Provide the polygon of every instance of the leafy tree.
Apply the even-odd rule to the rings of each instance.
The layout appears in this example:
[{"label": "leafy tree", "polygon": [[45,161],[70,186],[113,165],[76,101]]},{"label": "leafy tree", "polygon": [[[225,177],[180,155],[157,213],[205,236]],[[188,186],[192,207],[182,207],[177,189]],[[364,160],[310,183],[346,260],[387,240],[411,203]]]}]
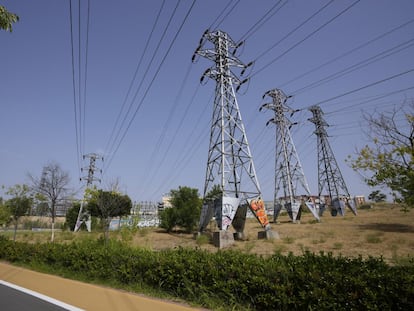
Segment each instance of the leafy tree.
[{"label": "leafy tree", "polygon": [[70,181],[69,175],[67,172],[63,171],[59,164],[53,162],[46,165],[43,169],[42,175],[40,178],[29,175],[32,183],[32,188],[35,193],[42,195],[48,200],[50,213],[52,220],[52,230],[51,241],[54,242],[54,229],[56,213],[56,207],[59,202],[66,198],[70,194],[68,186]]},{"label": "leafy tree", "polygon": [[165,209],[161,214],[161,222],[160,226],[166,229],[168,233],[176,226],[183,228],[186,232],[190,232],[194,230],[195,227],[200,216],[202,201],[199,196],[197,189],[189,188],[190,187],[179,187],[179,190],[171,190],[171,201],[172,208]]},{"label": "leafy tree", "polygon": [[105,241],[108,241],[109,237],[109,230],[110,222],[113,217],[121,217],[127,215],[129,215],[132,207],[132,202],[129,196],[120,194],[119,192],[113,191],[105,191],[100,189],[92,191],[90,200],[89,201],[87,207],[93,217],[94,216],[99,217],[103,225],[104,231]]},{"label": "leafy tree", "polygon": [[7,11],[5,7],[0,5],[0,29],[4,29],[3,30],[12,32],[12,24],[18,21],[19,21],[19,16],[13,13]]},{"label": "leafy tree", "polygon": [[80,203],[79,202],[75,202],[71,208],[69,208],[66,214],[66,221],[65,226],[71,230],[75,227],[79,211],[80,207]]},{"label": "leafy tree", "polygon": [[7,225],[8,225],[11,219],[11,214],[9,209],[4,203],[2,198],[0,198],[0,226]]},{"label": "leafy tree", "polygon": [[176,225],[177,225],[179,216],[178,210],[174,208],[166,208],[160,212],[160,227],[166,229],[167,232],[171,232]]},{"label": "leafy tree", "polygon": [[368,130],[367,135],[372,143],[356,151],[356,158],[350,158],[350,162],[353,169],[361,173],[364,177],[367,184],[371,186],[387,186],[391,189],[396,200],[404,203],[408,206],[413,207],[414,205],[414,101],[408,104],[396,107],[390,112],[385,112],[372,115],[365,115],[364,117],[368,125]]},{"label": "leafy tree", "polygon": [[386,199],[386,195],[382,193],[378,190],[371,192],[368,197],[369,200],[376,202],[384,202]]},{"label": "leafy tree", "polygon": [[213,201],[222,197],[223,193],[222,189],[221,189],[220,185],[216,184],[218,185],[214,185],[210,191],[205,195],[204,200],[206,202],[208,202]]},{"label": "leafy tree", "polygon": [[[72,207],[67,210],[65,224],[65,228],[73,231],[75,227],[80,207],[81,202],[74,202],[72,206]],[[97,222],[97,218],[95,217],[91,217],[91,227],[92,229],[96,228]],[[80,229],[83,230],[87,230],[87,228],[85,222],[82,222]],[[87,205],[84,205],[84,210],[87,210]]]},{"label": "leafy tree", "polygon": [[23,216],[28,214],[32,205],[32,199],[30,196],[30,188],[26,185],[18,185],[10,187],[6,193],[7,194],[13,197],[5,202],[6,206],[9,210],[11,215],[14,226],[14,235],[13,239],[16,240],[16,235],[18,223],[19,218]]}]

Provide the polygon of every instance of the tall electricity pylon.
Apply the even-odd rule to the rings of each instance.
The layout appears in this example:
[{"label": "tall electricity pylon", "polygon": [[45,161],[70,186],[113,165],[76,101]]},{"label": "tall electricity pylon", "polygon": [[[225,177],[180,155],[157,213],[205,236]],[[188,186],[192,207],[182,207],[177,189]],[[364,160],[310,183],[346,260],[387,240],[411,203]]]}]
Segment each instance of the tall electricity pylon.
[{"label": "tall electricity pylon", "polygon": [[[231,223],[238,233],[243,233],[246,213],[248,205],[255,216],[266,230],[270,228],[261,197],[261,192],[238,104],[235,92],[247,79],[241,80],[232,72],[231,68],[237,68],[243,71],[252,64],[245,65],[235,56],[236,50],[242,44],[237,44],[224,32],[219,30],[211,32],[206,31],[203,35],[193,57],[193,62],[198,55],[213,61],[214,65],[206,70],[202,76],[201,81],[206,77],[216,80],[215,96],[211,124],[210,140],[204,189],[204,199],[214,190],[218,193],[215,202],[211,201],[209,205],[204,203],[201,216],[199,231],[203,232],[214,213],[220,230],[227,230]],[[212,49],[204,46],[209,42],[213,44]]]},{"label": "tall electricity pylon", "polygon": [[[332,216],[336,216],[338,212],[342,217],[345,213],[345,206],[348,206],[355,215],[357,214],[354,202],[352,200],[338,165],[331,148],[328,140],[328,136],[325,127],[329,125],[327,123],[323,118],[323,112],[319,106],[315,105],[309,108],[313,115],[313,117],[307,120],[315,124],[316,129],[314,133],[316,134],[317,138],[318,170],[318,193],[320,200],[322,206],[327,204],[331,207],[331,212]],[[324,190],[328,190],[329,202],[327,202],[321,197]],[[325,209],[322,207],[321,213]]]},{"label": "tall electricity pylon", "polygon": [[[91,226],[90,215],[82,209],[85,201],[86,189],[90,189],[94,181],[100,181],[100,179],[94,177],[95,172],[97,169],[95,164],[97,159],[103,160],[103,157],[95,153],[89,153],[91,154],[83,155],[83,159],[89,158],[89,167],[85,168],[88,172],[87,176],[81,178],[81,180],[86,180],[86,186],[84,194],[84,198],[82,199],[81,204],[78,215],[74,230],[76,233],[80,228],[82,223],[85,222],[88,231],[91,232],[90,224]],[[82,172],[85,169],[81,169]]]},{"label": "tall electricity pylon", "polygon": [[[319,216],[315,205],[311,200],[310,190],[307,182],[294,144],[291,136],[290,129],[293,124],[285,115],[287,112],[293,114],[295,111],[287,106],[286,102],[288,98],[280,89],[274,89],[264,93],[263,98],[269,96],[273,102],[263,104],[259,110],[265,108],[274,111],[275,116],[265,124],[273,123],[276,125],[275,172],[274,212],[274,220],[275,222],[284,204],[292,221],[295,222],[300,219],[300,208],[303,203],[307,206],[317,220],[319,220]],[[305,193],[298,193],[298,186],[301,185]],[[305,194],[305,199],[297,196]],[[282,189],[283,195],[280,194]]]}]

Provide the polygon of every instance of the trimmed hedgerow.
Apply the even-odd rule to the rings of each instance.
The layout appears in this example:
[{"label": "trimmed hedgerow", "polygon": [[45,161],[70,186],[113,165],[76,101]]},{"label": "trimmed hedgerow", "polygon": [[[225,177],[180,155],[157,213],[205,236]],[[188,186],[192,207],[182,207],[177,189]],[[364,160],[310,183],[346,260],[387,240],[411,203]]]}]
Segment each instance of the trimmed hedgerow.
[{"label": "trimmed hedgerow", "polygon": [[47,243],[43,244],[32,244],[10,241],[0,236],[0,259],[12,262],[35,265],[47,265],[50,269],[74,275],[80,275],[91,281],[107,280],[133,287],[137,285],[153,288],[197,304],[212,308],[216,305],[221,305],[221,309],[294,310],[333,310],[414,310],[414,263],[404,266],[390,266],[380,258],[356,258],[334,257],[330,254],[314,254],[308,252],[300,256],[278,254],[270,257],[265,257],[228,250],[214,253],[197,249],[181,248],[156,252],[146,249],[129,247],[119,242],[111,241],[106,245],[101,241],[85,241],[68,244]]}]

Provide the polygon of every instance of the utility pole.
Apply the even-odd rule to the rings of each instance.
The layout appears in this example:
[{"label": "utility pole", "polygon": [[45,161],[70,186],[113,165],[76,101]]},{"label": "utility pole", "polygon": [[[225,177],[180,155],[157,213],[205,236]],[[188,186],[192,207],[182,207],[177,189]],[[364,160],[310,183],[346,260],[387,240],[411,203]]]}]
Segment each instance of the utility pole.
[{"label": "utility pole", "polygon": [[[315,205],[311,200],[311,196],[308,184],[305,177],[296,149],[291,136],[290,129],[294,124],[284,115],[291,112],[291,115],[296,111],[285,105],[288,98],[280,89],[274,89],[264,93],[263,98],[267,96],[271,98],[272,102],[263,104],[260,108],[260,112],[264,108],[274,111],[274,117],[265,124],[274,123],[276,126],[275,164],[275,181],[274,204],[274,220],[275,222],[284,204],[290,218],[294,222],[300,221],[300,209],[303,202],[312,213],[315,218],[319,221],[319,216]],[[298,197],[298,185],[300,184],[307,197],[304,199]],[[282,189],[283,195],[280,194]]]},{"label": "utility pole", "polygon": [[[89,158],[89,166],[84,169],[89,173],[85,177],[81,177],[80,180],[86,180],[86,186],[83,199],[82,198],[81,204],[78,215],[74,230],[76,233],[80,228],[82,223],[85,222],[88,231],[91,232],[91,222],[89,213],[83,210],[83,206],[85,201],[86,190],[90,188],[95,180],[100,182],[100,179],[94,177],[95,171],[97,171],[96,164],[96,160],[99,159],[103,161],[103,157],[95,153],[91,153],[83,156],[83,159]],[[84,168],[80,170],[83,172]]]},{"label": "utility pole", "polygon": [[[309,108],[313,115],[313,117],[307,120],[315,124],[315,133],[317,137],[318,172],[318,192],[322,213],[325,208],[325,204],[331,206],[331,215],[335,217],[338,213],[343,216],[345,213],[345,206],[348,206],[355,215],[357,214],[355,204],[352,200],[336,160],[329,143],[327,133],[325,127],[329,126],[323,118],[323,111],[319,106],[315,105]],[[322,197],[322,193],[324,189],[328,190],[329,202],[326,202]]]},{"label": "utility pole", "polygon": [[[198,55],[214,62],[213,66],[207,69],[201,77],[202,82],[206,76],[216,82],[215,93],[211,123],[210,139],[204,188],[204,199],[214,189],[219,188],[220,193],[214,202],[204,200],[200,221],[199,231],[203,232],[214,214],[220,230],[226,231],[232,223],[239,237],[243,236],[246,213],[248,206],[265,230],[269,231],[270,227],[261,197],[261,192],[241,115],[235,93],[242,84],[248,81],[248,79],[241,80],[230,68],[241,70],[241,76],[252,63],[246,65],[237,58],[235,53],[242,43],[236,44],[227,33],[219,30],[213,32],[205,31],[193,56],[193,62]],[[212,43],[212,48],[204,47],[208,43]]]}]

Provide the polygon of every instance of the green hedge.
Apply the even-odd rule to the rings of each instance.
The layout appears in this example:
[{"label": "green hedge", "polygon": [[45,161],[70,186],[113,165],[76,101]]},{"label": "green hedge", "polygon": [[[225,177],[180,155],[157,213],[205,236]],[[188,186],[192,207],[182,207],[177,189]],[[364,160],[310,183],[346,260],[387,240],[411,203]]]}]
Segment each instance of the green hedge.
[{"label": "green hedge", "polygon": [[353,259],[323,254],[306,253],[302,256],[286,255],[275,255],[271,257],[264,257],[227,250],[214,253],[197,249],[181,248],[156,252],[147,249],[131,248],[119,242],[111,241],[107,246],[101,241],[74,242],[70,244],[30,244],[12,241],[0,236],[0,258],[7,261],[32,265],[46,265],[52,270],[80,276],[92,281],[107,280],[133,287],[136,285],[153,288],[186,300],[211,308],[220,305],[225,309],[290,310],[414,310],[414,263],[407,266],[389,266],[381,258]]}]

